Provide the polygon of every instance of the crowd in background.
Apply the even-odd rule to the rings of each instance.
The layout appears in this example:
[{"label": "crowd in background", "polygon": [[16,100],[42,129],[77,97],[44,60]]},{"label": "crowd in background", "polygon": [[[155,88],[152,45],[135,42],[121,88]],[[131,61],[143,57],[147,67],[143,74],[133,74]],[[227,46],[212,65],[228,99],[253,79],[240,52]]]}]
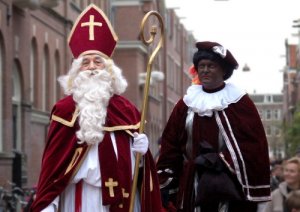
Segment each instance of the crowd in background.
[{"label": "crowd in background", "polygon": [[265,208],[265,212],[300,212],[300,156],[298,154],[294,156],[284,160],[271,160],[271,186],[272,192],[271,196],[272,200],[268,202]]}]

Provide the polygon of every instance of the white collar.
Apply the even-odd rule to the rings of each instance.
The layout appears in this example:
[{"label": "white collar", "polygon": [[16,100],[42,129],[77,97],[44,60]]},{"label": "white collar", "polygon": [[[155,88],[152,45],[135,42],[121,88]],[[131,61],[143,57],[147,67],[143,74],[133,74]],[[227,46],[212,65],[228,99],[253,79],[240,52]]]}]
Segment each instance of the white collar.
[{"label": "white collar", "polygon": [[198,113],[199,116],[212,116],[214,110],[220,111],[228,107],[229,104],[238,102],[246,93],[245,91],[241,89],[230,83],[226,83],[224,88],[216,92],[212,93],[208,93],[203,90],[202,85],[191,85],[187,90],[187,94],[182,98],[185,103],[193,112]]}]

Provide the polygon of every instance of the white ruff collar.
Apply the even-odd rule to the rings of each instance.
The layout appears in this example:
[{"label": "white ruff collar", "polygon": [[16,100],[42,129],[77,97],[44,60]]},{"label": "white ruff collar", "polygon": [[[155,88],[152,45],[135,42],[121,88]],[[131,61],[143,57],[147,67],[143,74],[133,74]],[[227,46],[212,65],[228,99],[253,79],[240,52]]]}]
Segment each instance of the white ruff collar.
[{"label": "white ruff collar", "polygon": [[187,94],[182,98],[185,103],[193,112],[198,113],[199,116],[212,116],[214,111],[220,111],[228,107],[231,103],[235,103],[239,101],[246,93],[245,91],[227,82],[225,86],[222,90],[212,93],[208,93],[202,90],[202,85],[191,85],[187,90]]}]

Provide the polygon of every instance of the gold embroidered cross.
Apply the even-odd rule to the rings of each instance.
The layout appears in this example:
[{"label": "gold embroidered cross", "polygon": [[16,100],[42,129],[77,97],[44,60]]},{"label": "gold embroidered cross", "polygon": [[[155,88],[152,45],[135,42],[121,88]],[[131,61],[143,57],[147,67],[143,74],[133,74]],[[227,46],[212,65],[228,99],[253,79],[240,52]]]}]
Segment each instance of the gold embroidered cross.
[{"label": "gold embroidered cross", "polygon": [[[122,193],[124,198],[129,198],[129,193],[126,193],[124,188],[122,188]],[[119,204],[119,208],[123,208],[123,204]]]},{"label": "gold embroidered cross", "polygon": [[114,191],[113,187],[114,187],[118,186],[118,182],[117,181],[113,181],[113,179],[111,178],[109,178],[108,181],[105,182],[105,186],[109,188],[109,193],[110,197],[114,197]]},{"label": "gold embroidered cross", "polygon": [[89,40],[94,40],[94,27],[97,26],[101,27],[102,25],[102,23],[100,22],[94,22],[94,15],[90,15],[90,17],[89,22],[81,23],[81,27],[83,27],[88,26],[89,28]]}]

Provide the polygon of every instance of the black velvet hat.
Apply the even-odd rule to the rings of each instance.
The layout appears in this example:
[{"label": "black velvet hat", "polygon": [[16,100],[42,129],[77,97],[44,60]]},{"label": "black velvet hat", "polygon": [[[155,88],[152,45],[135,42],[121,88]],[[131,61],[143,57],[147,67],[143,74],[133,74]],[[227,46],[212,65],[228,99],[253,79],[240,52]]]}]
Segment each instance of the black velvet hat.
[{"label": "black velvet hat", "polygon": [[237,69],[238,68],[238,64],[236,60],[231,53],[231,52],[218,43],[216,42],[205,41],[203,42],[197,42],[196,45],[197,49],[198,47],[198,51],[205,50],[211,51],[217,54],[227,63],[232,66],[233,69]]},{"label": "black velvet hat", "polygon": [[203,59],[208,59],[216,62],[220,64],[225,72],[223,79],[226,80],[232,76],[234,69],[238,69],[238,64],[236,60],[231,53],[231,52],[218,43],[214,42],[206,41],[202,42],[197,42],[196,45],[197,49],[198,47],[198,51],[194,53],[193,59],[193,63],[196,70],[197,70],[199,61]]}]

